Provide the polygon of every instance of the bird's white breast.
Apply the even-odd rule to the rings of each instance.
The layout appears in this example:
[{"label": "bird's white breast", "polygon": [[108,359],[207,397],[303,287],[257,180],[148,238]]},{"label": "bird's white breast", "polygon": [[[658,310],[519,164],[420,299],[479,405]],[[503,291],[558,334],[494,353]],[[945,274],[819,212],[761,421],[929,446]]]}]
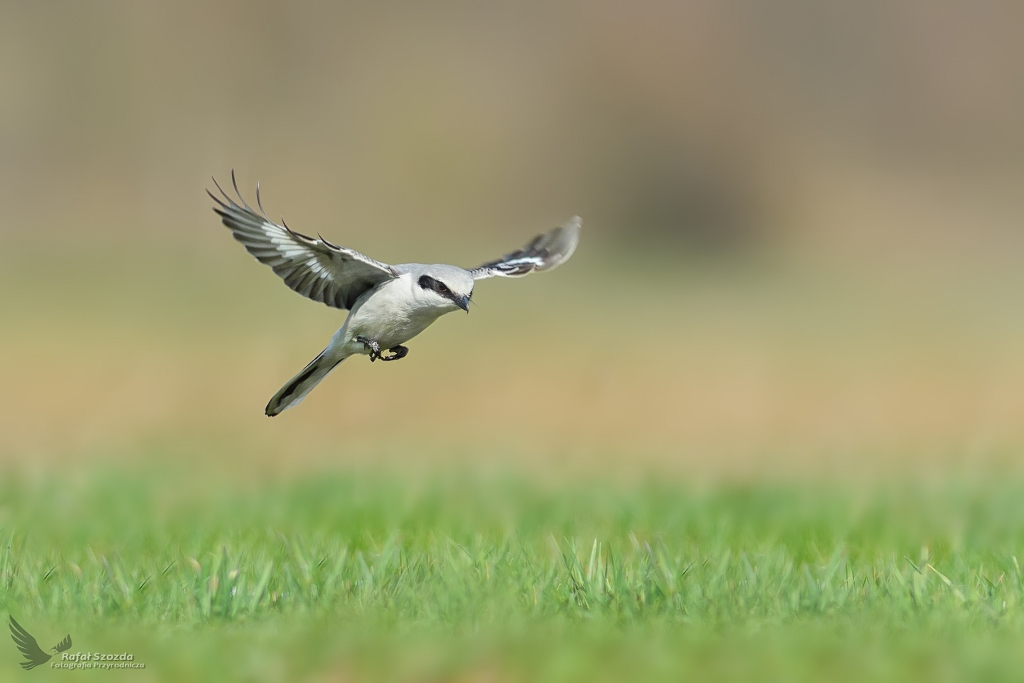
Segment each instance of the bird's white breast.
[{"label": "bird's white breast", "polygon": [[388,281],[368,293],[365,299],[357,303],[351,311],[347,325],[349,339],[361,336],[378,341],[382,348],[390,348],[402,344],[420,333],[448,310],[427,305],[414,288],[418,288],[410,275],[406,274]]}]

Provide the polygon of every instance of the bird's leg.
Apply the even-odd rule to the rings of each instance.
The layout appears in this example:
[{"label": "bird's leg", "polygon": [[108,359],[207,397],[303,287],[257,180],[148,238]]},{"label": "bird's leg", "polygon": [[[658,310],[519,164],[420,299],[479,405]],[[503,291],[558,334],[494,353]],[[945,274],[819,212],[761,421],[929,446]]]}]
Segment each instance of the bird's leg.
[{"label": "bird's leg", "polygon": [[366,349],[370,351],[369,355],[371,362],[375,361],[377,358],[381,358],[381,348],[379,344],[376,340],[372,340],[362,336],[356,336],[355,341],[362,343]]},{"label": "bird's leg", "polygon": [[380,358],[383,361],[392,361],[402,359],[408,354],[409,350],[408,348],[402,345],[398,345],[387,350],[394,355],[388,356],[381,355]]}]

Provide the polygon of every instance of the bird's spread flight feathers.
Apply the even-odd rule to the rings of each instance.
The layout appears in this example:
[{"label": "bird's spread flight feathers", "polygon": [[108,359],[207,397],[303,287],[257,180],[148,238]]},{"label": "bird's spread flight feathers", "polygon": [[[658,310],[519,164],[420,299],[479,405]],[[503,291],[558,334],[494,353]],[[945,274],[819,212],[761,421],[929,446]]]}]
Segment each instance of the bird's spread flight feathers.
[{"label": "bird's spread flight feathers", "polygon": [[579,240],[579,235],[582,222],[580,216],[575,216],[563,225],[547,233],[537,236],[521,249],[514,251],[497,260],[486,263],[470,271],[475,279],[483,279],[496,276],[511,277],[523,276],[536,271],[549,270],[568,260],[575,250]]},{"label": "bird's spread flight feathers", "polygon": [[257,205],[263,215],[257,214],[242,198],[232,171],[232,181],[238,201],[232,198],[213,180],[224,199],[209,193],[218,206],[214,210],[237,239],[259,261],[272,267],[291,289],[309,298],[339,309],[350,309],[360,296],[380,283],[393,278],[398,274],[392,266],[376,261],[353,250],[334,245],[320,237],[315,239],[293,231],[284,224],[279,225],[270,220],[263,210],[257,185]]},{"label": "bird's spread flight feathers", "polygon": [[[214,210],[233,234],[258,261],[268,265],[295,291],[307,297],[339,309],[350,309],[359,297],[383,282],[414,270],[419,264],[388,265],[370,258],[353,250],[332,244],[322,237],[315,239],[292,230],[282,221],[280,225],[270,220],[263,209],[258,184],[256,192],[258,213],[242,199],[232,170],[231,178],[236,197],[229,196],[214,179],[214,183],[222,197],[208,192],[217,205]],[[530,273],[553,269],[568,259],[577,248],[582,220],[576,215],[563,225],[536,237],[522,248],[468,271],[476,280],[494,277],[520,277]]]}]

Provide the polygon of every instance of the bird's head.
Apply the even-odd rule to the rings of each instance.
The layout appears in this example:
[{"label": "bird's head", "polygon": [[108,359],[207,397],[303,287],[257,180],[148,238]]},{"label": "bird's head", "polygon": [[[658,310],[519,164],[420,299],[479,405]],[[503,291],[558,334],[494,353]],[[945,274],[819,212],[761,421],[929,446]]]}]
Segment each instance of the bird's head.
[{"label": "bird's head", "polygon": [[450,311],[460,308],[468,313],[470,300],[472,295],[475,282],[471,274],[466,270],[453,266],[439,264],[426,267],[418,277],[416,284],[420,291],[419,295],[426,302],[432,306]]}]

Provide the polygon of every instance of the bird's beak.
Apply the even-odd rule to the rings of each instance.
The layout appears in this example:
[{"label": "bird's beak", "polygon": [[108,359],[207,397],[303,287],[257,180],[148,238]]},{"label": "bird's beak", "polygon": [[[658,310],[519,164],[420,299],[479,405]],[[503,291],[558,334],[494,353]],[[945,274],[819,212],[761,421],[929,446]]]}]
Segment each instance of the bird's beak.
[{"label": "bird's beak", "polygon": [[468,313],[469,312],[470,300],[468,296],[464,295],[460,297],[457,297],[454,301],[457,305]]}]

